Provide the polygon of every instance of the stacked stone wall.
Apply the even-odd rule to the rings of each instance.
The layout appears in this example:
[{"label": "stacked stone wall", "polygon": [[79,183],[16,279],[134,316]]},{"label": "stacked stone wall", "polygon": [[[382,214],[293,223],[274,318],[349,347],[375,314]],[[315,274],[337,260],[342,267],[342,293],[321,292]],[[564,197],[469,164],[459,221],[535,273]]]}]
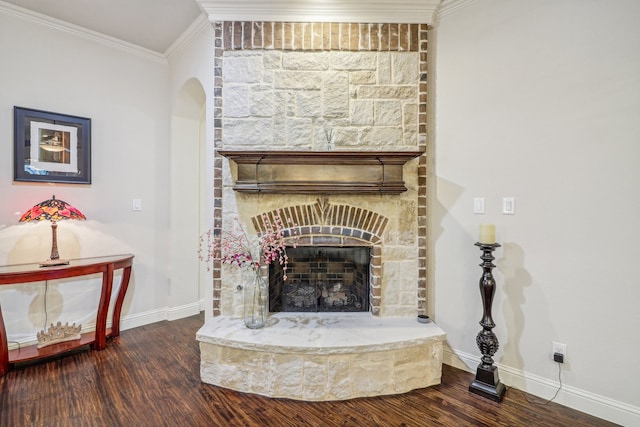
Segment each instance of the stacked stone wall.
[{"label": "stacked stone wall", "polygon": [[[215,67],[215,147],[221,149],[339,150],[344,149],[381,150],[426,149],[426,73],[427,25],[410,24],[219,22],[215,24],[216,36]],[[406,165],[405,180],[409,191],[399,196],[329,196],[330,202],[378,212],[390,220],[384,236],[381,253],[382,288],[375,291],[383,307],[372,311],[377,315],[406,316],[423,313],[426,306],[426,159],[424,155]],[[313,203],[313,198],[287,195],[249,196],[236,194],[231,188],[232,165],[218,156],[215,160],[215,223],[222,227],[236,216],[250,224],[250,218],[278,207]],[[238,275],[219,265],[214,265],[214,314],[238,315],[238,295],[233,291]]]},{"label": "stacked stone wall", "polygon": [[223,88],[222,143],[223,147],[308,149],[321,150],[340,148],[381,148],[418,147],[419,82],[417,54],[409,52],[333,52],[233,51],[224,55]]}]

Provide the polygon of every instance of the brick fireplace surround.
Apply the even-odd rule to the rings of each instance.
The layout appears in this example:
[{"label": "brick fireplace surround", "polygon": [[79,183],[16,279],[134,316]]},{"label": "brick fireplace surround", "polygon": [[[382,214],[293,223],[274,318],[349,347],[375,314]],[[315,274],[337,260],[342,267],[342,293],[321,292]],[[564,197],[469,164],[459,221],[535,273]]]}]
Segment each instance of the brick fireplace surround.
[{"label": "brick fireplace surround", "polygon": [[[332,400],[403,392],[440,383],[444,332],[434,324],[417,323],[416,314],[426,314],[426,239],[427,235],[426,158],[424,154],[404,165],[404,179],[408,191],[396,195],[366,194],[243,194],[233,190],[234,164],[219,155],[215,157],[214,222],[220,230],[238,218],[259,234],[261,214],[271,215],[278,209],[294,220],[298,244],[310,246],[370,246],[370,312],[358,313],[272,313],[265,329],[251,330],[242,325],[242,297],[236,286],[246,280],[240,272],[218,262],[214,263],[213,315],[199,332],[202,381],[241,391],[304,400]],[[413,150],[426,151],[427,24],[393,24],[240,22],[215,22],[215,148],[222,150]]]}]

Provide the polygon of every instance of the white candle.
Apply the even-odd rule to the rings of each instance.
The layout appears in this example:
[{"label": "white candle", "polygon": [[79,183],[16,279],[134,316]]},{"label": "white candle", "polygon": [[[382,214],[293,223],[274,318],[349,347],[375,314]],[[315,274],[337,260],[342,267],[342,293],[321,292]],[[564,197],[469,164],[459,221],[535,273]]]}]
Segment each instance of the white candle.
[{"label": "white candle", "polygon": [[496,241],[495,236],[495,224],[480,224],[479,242],[485,244],[495,244]]}]

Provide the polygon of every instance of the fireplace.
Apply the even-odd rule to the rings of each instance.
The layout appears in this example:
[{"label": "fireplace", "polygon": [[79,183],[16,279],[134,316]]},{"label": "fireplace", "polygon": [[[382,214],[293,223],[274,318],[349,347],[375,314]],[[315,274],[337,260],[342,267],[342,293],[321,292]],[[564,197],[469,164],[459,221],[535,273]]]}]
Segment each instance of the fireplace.
[{"label": "fireplace", "polygon": [[290,262],[287,281],[279,280],[283,273],[271,270],[271,312],[266,327],[255,331],[242,326],[243,300],[237,285],[247,279],[227,265],[213,263],[213,315],[199,332],[202,381],[241,391],[302,400],[331,400],[399,393],[440,383],[444,333],[436,324],[417,323],[416,314],[426,314],[427,288],[427,93],[427,24],[406,24],[241,22],[215,22],[214,169],[214,227],[219,233],[239,218],[250,236],[259,236],[265,231],[261,219],[278,213],[296,224],[286,232],[296,236],[297,248],[289,250]]},{"label": "fireplace", "polygon": [[[197,335],[201,352],[201,380],[205,382],[236,390],[274,397],[322,401],[400,393],[440,383],[444,333],[436,324],[418,323],[416,243],[410,231],[404,232],[403,220],[409,218],[414,206],[396,200],[395,205],[376,195],[377,203],[359,201],[359,206],[341,203],[337,197],[320,197],[313,202],[290,205],[265,211],[260,196],[253,195],[242,200],[258,213],[249,220],[258,235],[266,231],[269,218],[278,214],[296,224],[285,233],[298,244],[287,249],[289,260],[288,280],[284,282],[283,273],[274,269],[269,272],[272,294],[280,294],[280,301],[271,301],[272,309],[265,327],[258,330],[246,328],[241,317],[241,293],[236,290],[237,282],[230,280],[229,287],[223,287],[222,310],[228,313],[208,319]],[[282,302],[282,295],[291,293],[290,303]],[[355,287],[360,287],[360,293],[347,291]],[[358,306],[364,311],[350,311]],[[377,212],[383,209],[390,217]]]},{"label": "fireplace", "polygon": [[[359,207],[332,203],[328,197],[319,197],[314,203],[288,206],[256,215],[252,219],[252,223],[259,236],[267,232],[276,215],[288,219],[295,225],[286,230],[288,241],[287,255],[288,261],[287,280],[280,264],[274,263],[269,266],[269,312],[368,312],[376,316],[381,315],[382,277],[382,239],[390,220],[379,213]],[[399,283],[391,293],[404,292],[404,287],[415,290],[415,285],[405,281],[404,285]],[[415,312],[415,301],[411,301],[403,310]]]},{"label": "fireplace", "polygon": [[269,270],[269,312],[360,312],[369,310],[369,298],[370,288],[369,283],[370,247],[318,247],[299,247],[287,249],[289,271],[285,281],[282,267],[277,263],[271,264]]}]

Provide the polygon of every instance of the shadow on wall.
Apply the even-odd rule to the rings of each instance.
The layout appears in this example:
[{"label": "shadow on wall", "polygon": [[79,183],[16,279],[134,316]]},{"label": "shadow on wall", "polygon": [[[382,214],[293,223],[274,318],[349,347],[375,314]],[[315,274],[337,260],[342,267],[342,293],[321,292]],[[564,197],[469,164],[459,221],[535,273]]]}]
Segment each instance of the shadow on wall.
[{"label": "shadow on wall", "polygon": [[[466,325],[458,338],[462,341],[471,343],[475,342],[476,336],[479,329],[478,322],[480,318],[477,289],[478,278],[481,272],[474,267],[477,256],[477,250],[473,245],[473,240],[468,234],[466,226],[457,221],[455,217],[449,213],[458,202],[466,189],[452,181],[437,176],[433,174],[430,181],[436,181],[429,188],[428,199],[429,219],[428,232],[429,236],[428,247],[428,313],[435,313],[434,322],[438,323],[438,314],[435,309],[437,296],[437,286],[450,286],[449,292],[460,292],[465,295],[469,292],[473,292],[473,298],[463,297],[456,300],[456,311],[457,315],[449,316],[447,320],[459,324]],[[468,247],[463,251],[470,263],[468,268],[456,268],[454,273],[447,274],[447,280],[454,280],[453,286],[458,290],[451,291],[451,286],[443,283],[438,284],[436,280],[436,267],[438,254],[436,247],[440,238],[446,230],[448,236],[460,236],[468,239]],[[450,358],[447,363],[458,368],[471,372],[475,372],[476,366],[469,366],[457,353],[447,337],[445,344],[445,349]],[[441,244],[441,250],[459,250],[451,240],[445,238]],[[440,310],[448,310],[442,306],[447,304],[440,301]]]},{"label": "shadow on wall", "polygon": [[[436,303],[436,274],[435,276],[437,255],[436,248],[436,244],[444,231],[443,223],[450,207],[454,205],[464,192],[464,188],[450,181],[434,175],[430,175],[428,182],[435,181],[435,184],[430,184],[427,197],[428,217],[427,269],[427,278],[428,282],[427,297],[427,312],[437,323],[437,314],[435,309]],[[460,225],[457,232],[461,231],[463,227]]]},{"label": "shadow on wall", "polygon": [[[8,249],[5,259],[0,260],[0,264],[14,264],[34,262],[41,262],[47,260],[51,254],[52,240],[52,230],[50,221],[41,221],[32,223],[24,223],[17,225],[8,227],[2,230],[0,241],[3,241],[3,246]],[[80,257],[80,242],[78,236],[75,231],[75,227],[71,226],[70,221],[58,221],[57,240],[61,259],[70,259]]]},{"label": "shadow on wall", "polygon": [[496,261],[497,266],[502,274],[504,283],[502,287],[505,297],[503,304],[503,312],[507,334],[507,340],[503,347],[503,355],[501,362],[515,368],[524,369],[524,361],[520,349],[520,343],[525,325],[525,315],[522,308],[526,302],[525,293],[525,288],[531,286],[532,282],[531,276],[524,266],[524,250],[517,243],[503,243],[503,257]]},{"label": "shadow on wall", "polygon": [[[0,287],[0,300],[2,300],[6,328],[11,340],[17,342],[30,342],[35,332],[58,320],[81,323],[86,325],[95,321],[95,310],[100,296],[101,278],[98,274],[79,278],[62,279],[49,281],[45,287],[45,281],[5,286]],[[57,237],[60,257],[64,259],[74,259],[128,253],[135,253],[135,249],[110,234],[109,226],[93,220],[86,221],[62,221],[58,223]],[[52,238],[51,224],[48,220],[8,226],[0,229],[0,265],[5,265],[42,262],[49,258],[51,252]],[[128,313],[135,290],[135,270],[145,266],[137,265],[133,271],[122,311],[123,315]],[[118,271],[112,294],[117,292],[121,275]]]}]

